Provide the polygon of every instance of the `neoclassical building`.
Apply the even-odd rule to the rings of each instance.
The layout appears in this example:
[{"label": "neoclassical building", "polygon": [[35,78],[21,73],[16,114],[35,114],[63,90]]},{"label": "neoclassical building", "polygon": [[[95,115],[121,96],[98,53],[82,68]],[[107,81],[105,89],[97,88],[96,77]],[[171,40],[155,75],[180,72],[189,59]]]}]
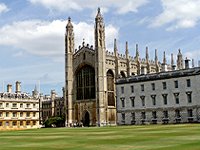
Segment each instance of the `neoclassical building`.
[{"label": "neoclassical building", "polygon": [[40,128],[40,122],[39,124],[40,119],[39,108],[39,98],[38,91],[34,90],[32,95],[29,94],[21,91],[21,82],[17,81],[16,84],[16,91],[12,93],[12,85],[10,84],[7,85],[7,92],[0,92],[0,130],[3,129],[23,129],[36,128]]},{"label": "neoclassical building", "polygon": [[[136,55],[133,57],[129,55],[129,51],[128,42],[126,42],[125,47],[125,54],[119,54],[118,51],[116,39],[114,41],[114,52],[111,52],[106,49],[105,32],[105,26],[102,14],[101,13],[99,8],[95,20],[94,34],[95,32],[94,41],[95,41],[94,46],[90,46],[90,45],[83,42],[81,47],[80,45],[78,49],[75,49],[74,44],[75,38],[74,34],[73,25],[70,17],[66,26],[65,43],[65,73],[66,105],[66,123],[69,127],[73,123],[78,122],[82,122],[85,126],[90,125],[95,125],[102,126],[108,124],[116,124],[117,119],[116,110],[116,90],[115,83],[117,78],[124,77],[128,77],[132,75],[139,75],[145,73],[156,73],[162,71],[163,67],[166,70],[172,70],[173,66],[173,61],[171,65],[167,65],[166,60],[161,64],[158,60],[157,54],[157,50],[155,50],[155,56],[154,60],[149,60],[148,46],[146,49],[146,58],[142,59],[140,58],[138,45],[136,45]],[[182,56],[180,52],[179,67],[182,67]]]},{"label": "neoclassical building", "polygon": [[146,74],[135,76],[127,77],[129,78],[118,79],[116,83],[117,91],[117,111],[118,125],[131,124],[152,124],[183,123],[200,122],[200,99],[199,101],[200,93],[200,67],[195,67],[189,68],[189,64],[186,58],[184,69],[175,70],[171,71],[165,71],[157,73],[150,74]]}]

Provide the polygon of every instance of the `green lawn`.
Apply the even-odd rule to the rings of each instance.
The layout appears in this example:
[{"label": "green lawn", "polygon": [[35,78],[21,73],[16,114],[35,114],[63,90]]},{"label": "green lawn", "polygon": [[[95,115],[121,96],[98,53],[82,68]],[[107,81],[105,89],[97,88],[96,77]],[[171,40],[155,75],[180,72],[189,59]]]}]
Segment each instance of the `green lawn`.
[{"label": "green lawn", "polygon": [[38,150],[42,149],[51,150],[60,149],[84,150],[88,149],[93,150],[150,150],[148,149],[159,150],[167,149],[174,150],[172,149],[181,150],[200,150],[200,124],[183,124],[179,125],[156,125],[134,126],[103,127],[99,128],[95,127],[87,128],[59,128],[39,129],[19,131],[0,131],[0,149],[5,150],[26,150],[24,149],[33,150]]}]

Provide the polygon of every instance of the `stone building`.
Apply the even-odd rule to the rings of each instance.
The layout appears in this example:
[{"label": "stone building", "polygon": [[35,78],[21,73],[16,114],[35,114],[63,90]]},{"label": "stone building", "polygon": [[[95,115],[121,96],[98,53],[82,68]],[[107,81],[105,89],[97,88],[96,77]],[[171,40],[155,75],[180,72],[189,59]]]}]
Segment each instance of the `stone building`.
[{"label": "stone building", "polygon": [[18,80],[16,83],[16,91],[12,93],[12,85],[8,84],[7,87],[7,92],[1,92],[0,95],[0,129],[10,129],[29,128],[39,128],[39,97],[37,93],[33,92],[33,95],[30,95],[21,91],[21,84]]},{"label": "stone building", "polygon": [[[106,49],[105,32],[105,27],[102,15],[99,8],[95,20],[94,34],[95,32],[94,41],[95,41],[94,46],[90,46],[90,45],[83,42],[81,47],[80,45],[78,49],[75,49],[73,25],[70,17],[66,26],[65,43],[65,89],[67,89],[66,94],[66,103],[65,105],[67,109],[66,116],[66,123],[69,127],[73,122],[81,122],[85,125],[96,125],[101,126],[107,124],[111,124],[115,125],[117,120],[116,115],[116,91],[115,82],[118,77],[128,77],[132,75],[139,75],[145,73],[156,73],[161,71],[163,65],[165,70],[171,70],[172,66],[165,63],[161,64],[158,60],[157,54],[157,50],[155,50],[155,56],[154,60],[150,60],[147,46],[146,51],[146,57],[143,59],[140,58],[138,45],[136,45],[136,53],[135,57],[129,56],[129,51],[128,42],[126,42],[125,47],[125,54],[118,54],[117,42],[115,38],[114,43],[114,52],[110,52]],[[180,66],[182,65],[180,62]]]},{"label": "stone building", "polygon": [[[159,124],[172,123],[176,123],[199,122],[200,120],[200,67],[193,68],[189,68],[189,61],[187,58],[185,61],[185,68],[181,63],[177,63],[177,70],[169,71],[165,71],[157,73],[150,74],[146,74],[135,76],[127,77],[129,78],[118,79],[116,83],[117,91],[117,116],[119,125],[126,124],[154,124],[161,123]],[[180,59],[180,50],[177,58]]]},{"label": "stone building", "polygon": [[56,92],[55,91],[54,89],[53,91],[52,89],[50,97],[49,95],[41,96],[41,113],[42,119],[41,119],[43,122],[50,117],[59,116],[63,116],[65,115],[64,98],[62,97],[57,96]]}]

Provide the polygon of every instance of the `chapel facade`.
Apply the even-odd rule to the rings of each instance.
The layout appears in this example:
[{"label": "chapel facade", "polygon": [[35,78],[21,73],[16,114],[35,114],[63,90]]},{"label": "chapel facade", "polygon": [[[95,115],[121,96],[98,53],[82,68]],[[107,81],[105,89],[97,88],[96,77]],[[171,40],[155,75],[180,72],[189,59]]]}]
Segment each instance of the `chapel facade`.
[{"label": "chapel facade", "polygon": [[[84,126],[93,126],[114,125],[117,123],[116,104],[116,90],[115,83],[117,78],[120,78],[149,73],[157,73],[164,70],[172,70],[173,66],[173,56],[171,65],[166,64],[165,52],[164,55],[163,62],[162,64],[158,61],[157,50],[155,50],[155,57],[153,61],[149,59],[148,47],[146,47],[146,55],[144,59],[140,58],[138,45],[136,45],[136,55],[133,57],[129,55],[128,41],[125,45],[125,55],[118,53],[117,42],[114,38],[114,52],[110,52],[106,50],[105,30],[105,26],[103,17],[99,8],[95,19],[94,34],[95,41],[94,46],[90,46],[90,45],[83,42],[81,47],[80,45],[78,49],[75,49],[73,24],[70,17],[66,26],[65,43],[65,97],[66,121],[66,125],[69,126],[75,123],[83,123]],[[180,57],[178,60],[179,62],[177,67],[182,67],[182,55],[180,52]]]}]

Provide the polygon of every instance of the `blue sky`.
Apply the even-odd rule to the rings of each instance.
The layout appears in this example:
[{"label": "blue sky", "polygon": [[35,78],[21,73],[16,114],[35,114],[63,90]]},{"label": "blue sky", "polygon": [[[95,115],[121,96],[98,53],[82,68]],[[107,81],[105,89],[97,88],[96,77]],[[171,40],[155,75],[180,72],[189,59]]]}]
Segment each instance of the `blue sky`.
[{"label": "blue sky", "polygon": [[[143,59],[145,52],[145,47],[148,46],[150,58],[154,60],[154,50],[158,49],[159,58],[162,62],[162,57],[163,51],[166,51],[167,57],[170,64],[170,56],[172,52],[175,56],[180,48],[184,56],[194,60],[196,67],[200,54],[200,48],[199,44],[200,38],[200,0],[110,0],[8,0],[0,0],[0,84],[0,91],[2,91],[4,86],[9,83],[14,84],[18,80],[22,82],[22,90],[29,93],[40,83],[41,92],[44,94],[49,94],[51,89],[55,89],[60,96],[64,85],[64,40],[65,28],[68,16],[71,16],[73,22],[75,33],[75,47],[78,48],[84,38],[86,43],[94,45],[93,38],[94,34],[93,30],[95,17],[97,8],[100,7],[103,14],[106,27],[106,40],[107,50],[113,51],[113,39],[117,37],[118,48],[120,53],[124,53],[125,46],[125,42],[129,41],[129,47],[130,55],[135,56],[135,45],[139,44],[140,55]],[[15,86],[12,87],[14,91]]]}]

